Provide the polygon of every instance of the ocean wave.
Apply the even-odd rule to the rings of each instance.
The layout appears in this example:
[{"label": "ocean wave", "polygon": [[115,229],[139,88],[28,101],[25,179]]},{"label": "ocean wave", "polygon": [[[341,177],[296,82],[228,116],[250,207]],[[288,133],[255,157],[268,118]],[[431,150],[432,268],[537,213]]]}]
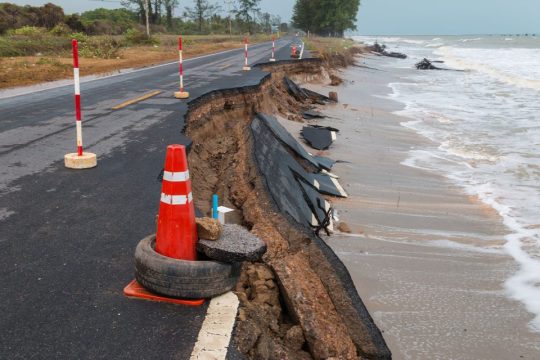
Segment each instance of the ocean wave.
[{"label": "ocean wave", "polygon": [[[540,332],[540,227],[538,217],[540,210],[540,155],[538,138],[540,106],[536,102],[540,88],[540,48],[515,48],[505,44],[500,38],[494,49],[490,39],[488,48],[482,48],[483,41],[474,43],[474,48],[467,48],[456,40],[453,47],[444,46],[434,51],[425,47],[412,50],[419,56],[428,57],[438,56],[450,67],[472,70],[464,73],[436,72],[429,75],[411,70],[402,81],[390,84],[392,100],[404,103],[404,109],[394,112],[409,119],[400,123],[429,139],[434,143],[410,150],[402,165],[446,176],[453,183],[460,187],[469,195],[474,196],[497,212],[508,230],[502,250],[516,261],[517,271],[504,282],[504,289],[509,297],[521,302],[534,317],[530,324],[531,330]],[[444,240],[434,243],[443,246],[461,246]]]},{"label": "ocean wave", "polygon": [[492,149],[488,150],[486,146],[471,145],[467,146],[462,144],[457,144],[451,140],[447,140],[442,143],[439,147],[439,149],[447,153],[464,159],[468,159],[482,161],[494,162],[498,161],[500,157],[492,153],[496,152]]},{"label": "ocean wave", "polygon": [[[434,53],[439,56],[442,57],[449,66],[457,69],[477,71],[505,83],[515,86],[532,89],[540,91],[540,69],[537,60],[540,56],[540,49],[519,49],[506,50],[505,55],[501,51],[481,49],[459,49],[454,47],[444,46],[437,49]],[[516,54],[520,50],[523,54]],[[520,60],[523,64],[519,64]]]},{"label": "ocean wave", "polygon": [[437,42],[439,43],[434,43],[426,44],[425,47],[430,48],[439,48],[445,46],[445,43],[441,42]]},{"label": "ocean wave", "polygon": [[523,249],[523,243],[530,240],[536,243],[540,243],[540,229],[532,228],[519,222],[515,216],[511,207],[500,202],[494,197],[493,189],[490,189],[482,191],[480,187],[474,190],[482,201],[496,210],[501,216],[506,227],[513,232],[505,236],[506,242],[504,249],[517,261],[520,266],[517,272],[505,282],[505,287],[510,296],[514,299],[523,303],[529,312],[535,315],[534,319],[530,323],[530,327],[535,331],[540,332],[540,286],[540,260],[533,257]]},{"label": "ocean wave", "polygon": [[434,240],[427,243],[440,247],[453,249],[465,251],[469,252],[482,253],[501,255],[506,255],[505,251],[499,247],[482,247],[466,244],[444,239],[440,240]]},{"label": "ocean wave", "polygon": [[464,39],[459,40],[464,43],[469,42],[480,41],[484,39],[482,38],[468,38]]}]

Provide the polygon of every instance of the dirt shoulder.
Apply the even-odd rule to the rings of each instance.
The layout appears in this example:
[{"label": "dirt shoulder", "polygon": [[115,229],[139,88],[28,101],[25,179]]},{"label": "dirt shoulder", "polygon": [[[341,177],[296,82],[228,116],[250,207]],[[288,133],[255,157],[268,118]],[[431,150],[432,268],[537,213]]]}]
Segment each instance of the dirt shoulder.
[{"label": "dirt shoulder", "polygon": [[[72,74],[72,59],[70,51],[60,50],[56,53],[45,53],[32,56],[0,57],[0,89],[31,85],[46,82],[71,78]],[[124,69],[144,67],[178,60],[177,37],[172,35],[157,36],[160,44],[152,45],[140,45],[120,48],[114,58],[81,57],[80,62],[81,76],[104,74],[109,74]],[[186,45],[184,51],[184,58],[188,59],[194,57],[232,49],[241,48],[243,38],[239,36],[210,36],[188,36],[184,37]],[[250,39],[251,44],[270,40],[269,36],[257,36]]]}]

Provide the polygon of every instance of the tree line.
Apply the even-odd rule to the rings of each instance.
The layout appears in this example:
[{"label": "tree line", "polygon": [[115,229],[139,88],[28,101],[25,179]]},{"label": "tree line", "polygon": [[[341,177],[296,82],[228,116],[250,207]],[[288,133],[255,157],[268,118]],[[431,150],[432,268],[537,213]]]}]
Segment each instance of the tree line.
[{"label": "tree line", "polygon": [[[222,1],[212,0],[195,0],[193,7],[187,7],[181,14],[174,14],[180,4],[180,0],[148,0],[149,22],[154,32],[169,32],[189,34],[229,33],[233,34],[246,33],[268,33],[272,31],[272,27],[277,25],[281,31],[287,31],[288,25],[282,22],[280,17],[260,10],[259,6],[260,0],[228,0],[226,8],[220,5]],[[101,8],[77,14],[66,15],[61,7],[49,2],[42,6],[20,6],[9,3],[0,3],[0,34],[27,26],[47,28],[52,29],[57,26],[64,26],[75,32],[81,32],[91,35],[97,35],[101,34],[112,35],[124,34],[127,30],[145,24],[146,20],[144,5],[144,0],[122,0],[123,9],[107,9]]]},{"label": "tree line", "polygon": [[356,30],[356,19],[361,0],[296,0],[293,12],[293,23],[297,28],[322,36],[335,36],[342,37],[347,30]]}]

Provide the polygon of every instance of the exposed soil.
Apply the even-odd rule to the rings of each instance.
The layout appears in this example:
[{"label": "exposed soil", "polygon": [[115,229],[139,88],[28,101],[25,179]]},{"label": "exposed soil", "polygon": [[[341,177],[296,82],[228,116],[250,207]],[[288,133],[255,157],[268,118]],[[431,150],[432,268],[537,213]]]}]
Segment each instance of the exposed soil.
[{"label": "exposed soil", "polygon": [[254,143],[249,126],[256,112],[275,114],[301,122],[300,113],[307,104],[301,104],[288,94],[283,81],[285,75],[306,81],[328,81],[329,77],[320,60],[308,60],[264,65],[263,69],[272,72],[272,76],[267,76],[259,87],[230,90],[209,94],[193,102],[186,117],[186,133],[194,142],[189,158],[195,203],[204,213],[209,214],[211,194],[218,194],[224,205],[236,209],[238,222],[265,241],[268,249],[261,263],[245,263],[236,291],[241,303],[235,340],[239,350],[251,359],[326,359],[389,358],[389,351],[373,338],[373,324],[369,316],[362,318],[350,295],[351,289],[346,288],[333,267],[328,255],[321,246],[319,239],[299,227],[277,210],[268,193],[252,156]]}]

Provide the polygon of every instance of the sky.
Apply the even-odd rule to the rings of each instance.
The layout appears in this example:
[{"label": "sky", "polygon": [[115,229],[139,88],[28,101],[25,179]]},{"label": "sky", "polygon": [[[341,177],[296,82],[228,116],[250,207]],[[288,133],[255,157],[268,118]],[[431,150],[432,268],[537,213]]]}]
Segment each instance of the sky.
[{"label": "sky", "polygon": [[[0,0],[0,2],[9,2],[21,5],[42,5],[48,2],[51,2],[62,7],[66,13],[82,12],[100,7],[111,8],[111,9],[121,7],[120,0],[108,0],[104,1],[94,0]],[[282,20],[286,22],[290,21],[294,0],[261,0],[260,7],[263,12],[267,12],[281,16]],[[181,14],[185,6],[192,6],[194,0],[180,0],[180,6],[176,11],[177,14]],[[227,7],[224,0],[209,0],[212,2],[219,5],[225,10]]]},{"label": "sky", "polygon": [[540,34],[540,0],[362,0],[357,23],[358,33],[369,35],[431,35],[476,34],[500,34],[535,33]]},{"label": "sky", "polygon": [[[535,33],[540,34],[540,0],[361,0],[362,4],[359,12],[356,33],[370,35],[430,35],[514,33]],[[80,12],[98,7],[115,8],[120,6],[120,2],[108,2],[88,0],[0,0],[23,5],[41,5],[50,1],[63,7],[67,13]],[[294,0],[261,0],[260,6],[262,11],[280,15],[283,21],[290,21]],[[192,5],[192,0],[180,0],[181,5],[177,12],[181,14],[183,7]],[[224,0],[212,0],[226,8]]]}]

